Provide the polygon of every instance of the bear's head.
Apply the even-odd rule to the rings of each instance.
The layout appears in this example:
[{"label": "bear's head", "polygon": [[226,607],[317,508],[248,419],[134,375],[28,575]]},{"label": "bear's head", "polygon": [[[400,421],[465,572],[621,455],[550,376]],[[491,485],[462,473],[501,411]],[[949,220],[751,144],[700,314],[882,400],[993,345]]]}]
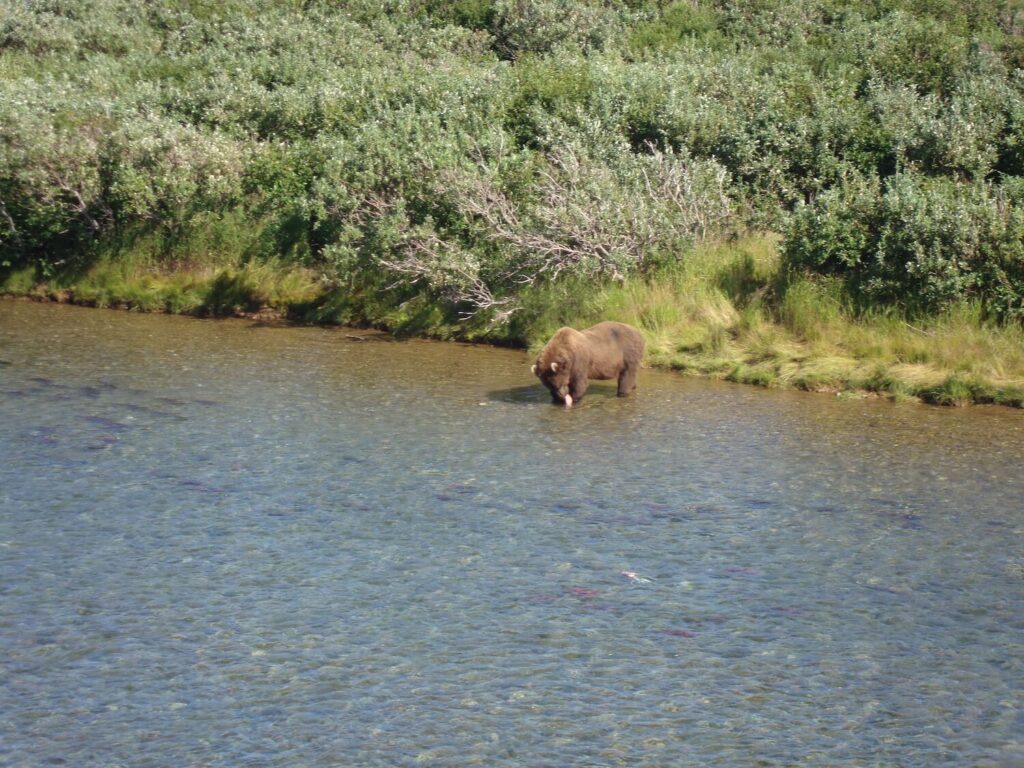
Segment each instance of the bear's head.
[{"label": "bear's head", "polygon": [[569,392],[569,386],[571,371],[571,367],[568,360],[560,356],[554,359],[547,359],[543,354],[530,369],[548,389],[554,397],[564,401]]}]

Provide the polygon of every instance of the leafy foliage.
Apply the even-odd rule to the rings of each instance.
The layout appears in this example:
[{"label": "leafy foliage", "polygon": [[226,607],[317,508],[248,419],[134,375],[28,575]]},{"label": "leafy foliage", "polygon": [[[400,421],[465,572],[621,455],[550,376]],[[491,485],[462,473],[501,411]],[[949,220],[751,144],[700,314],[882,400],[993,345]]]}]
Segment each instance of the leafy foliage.
[{"label": "leafy foliage", "polygon": [[[974,296],[996,317],[1019,318],[1024,312],[1020,178],[1024,176],[1024,4],[1017,0],[894,0],[870,4],[841,0],[614,0],[358,0],[341,4],[324,0],[187,0],[141,4],[118,0],[37,0],[10,4],[0,23],[0,270],[49,277],[114,251],[161,244],[151,256],[159,268],[220,258],[226,268],[247,260],[285,259],[314,269],[340,290],[385,290],[404,301],[417,296],[444,303],[451,315],[511,319],[530,290],[568,279],[601,282],[688,260],[695,243],[754,227],[784,231],[789,268],[839,274],[861,299],[921,310]],[[204,237],[247,221],[243,248]]]},{"label": "leafy foliage", "polygon": [[902,304],[913,310],[939,310],[975,295],[985,302],[992,315],[1024,319],[1020,290],[1024,273],[1024,208],[1001,187],[987,182],[962,183],[946,178],[929,178],[914,174],[899,174],[886,180],[851,178],[818,198],[813,205],[800,209],[793,219],[786,247],[789,263],[846,277],[857,294],[874,301]]}]

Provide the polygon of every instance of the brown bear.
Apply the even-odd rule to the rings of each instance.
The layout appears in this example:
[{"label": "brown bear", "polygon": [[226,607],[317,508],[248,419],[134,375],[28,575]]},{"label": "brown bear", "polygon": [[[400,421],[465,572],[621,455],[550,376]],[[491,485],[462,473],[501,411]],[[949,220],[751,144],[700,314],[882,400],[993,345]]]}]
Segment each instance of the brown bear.
[{"label": "brown bear", "polygon": [[584,396],[589,379],[604,380],[618,378],[618,396],[626,396],[636,388],[636,378],[644,354],[645,344],[643,336],[636,328],[619,322],[604,321],[582,331],[567,327],[560,328],[542,350],[531,370],[551,392],[553,402],[570,407]]}]

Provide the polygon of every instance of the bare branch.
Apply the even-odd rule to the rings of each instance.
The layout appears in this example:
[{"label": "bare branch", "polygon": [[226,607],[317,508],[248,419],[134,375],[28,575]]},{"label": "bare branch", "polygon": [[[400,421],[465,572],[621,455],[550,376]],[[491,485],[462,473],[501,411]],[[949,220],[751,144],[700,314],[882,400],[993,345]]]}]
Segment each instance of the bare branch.
[{"label": "bare branch", "polygon": [[[699,242],[721,227],[731,215],[725,170],[713,162],[694,163],[684,156],[652,150],[649,156],[625,158],[612,168],[566,149],[548,158],[548,164],[538,171],[532,192],[524,202],[514,201],[501,189],[496,168],[488,164],[482,147],[471,149],[480,172],[447,172],[438,178],[438,194],[447,196],[466,220],[476,224],[478,236],[494,244],[503,256],[483,276],[477,259],[456,242],[447,242],[434,233],[408,235],[392,255],[379,260],[382,266],[412,282],[425,281],[458,303],[472,308],[467,317],[487,309],[503,320],[518,308],[512,298],[495,296],[491,286],[532,285],[542,281],[554,281],[566,274],[622,281],[630,271],[643,267],[652,254],[677,248],[688,242]],[[366,199],[357,206],[358,217],[381,218],[392,211],[385,202]]]},{"label": "bare branch", "polygon": [[0,214],[7,223],[11,235],[11,239],[16,243],[20,245],[22,240],[19,230],[14,220],[8,211],[3,200],[0,200]]},{"label": "bare branch", "polygon": [[495,324],[504,322],[521,307],[513,297],[497,297],[479,273],[475,263],[465,258],[465,254],[451,253],[452,249],[433,234],[421,237],[411,237],[402,243],[398,258],[380,258],[379,263],[392,271],[408,276],[411,283],[425,281],[434,288],[440,290],[454,303],[472,308],[459,312],[463,319],[468,319],[483,311],[492,311],[491,322]]}]

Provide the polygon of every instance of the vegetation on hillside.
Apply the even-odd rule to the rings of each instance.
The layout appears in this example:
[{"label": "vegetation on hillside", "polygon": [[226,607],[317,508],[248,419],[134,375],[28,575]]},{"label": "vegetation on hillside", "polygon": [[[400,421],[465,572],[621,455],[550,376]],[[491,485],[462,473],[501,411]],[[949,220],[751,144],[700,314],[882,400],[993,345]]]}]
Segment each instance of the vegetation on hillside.
[{"label": "vegetation on hillside", "polygon": [[304,319],[378,323],[413,332],[535,343],[551,325],[616,313],[645,327],[657,362],[742,380],[820,388],[856,387],[952,402],[978,400],[1018,403],[1024,384],[1020,329],[1024,311],[1024,0],[479,0],[227,1],[25,0],[0,9],[0,285],[9,292],[48,291],[91,303],[221,314],[275,304]]}]

